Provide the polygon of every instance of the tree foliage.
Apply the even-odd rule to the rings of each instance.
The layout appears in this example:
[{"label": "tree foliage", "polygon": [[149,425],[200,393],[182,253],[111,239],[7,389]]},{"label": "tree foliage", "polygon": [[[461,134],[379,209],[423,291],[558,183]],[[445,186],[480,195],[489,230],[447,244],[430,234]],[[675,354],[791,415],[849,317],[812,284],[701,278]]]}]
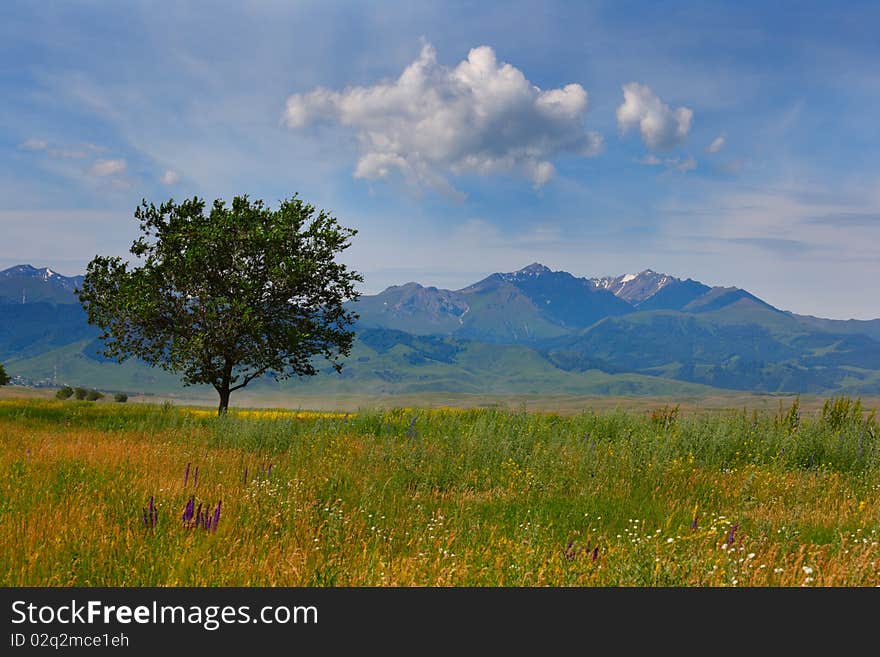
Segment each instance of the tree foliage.
[{"label": "tree foliage", "polygon": [[358,317],[343,305],[359,296],[354,285],[363,278],[335,259],[346,248],[357,231],[343,227],[327,211],[318,211],[295,195],[273,210],[245,196],[235,197],[230,207],[218,199],[206,214],[204,201],[196,197],[176,205],[172,199],[158,206],[145,201],[134,211],[142,233],[129,249],[138,264],[130,266],[120,258],[97,256],[92,260],[78,295],[91,323],[101,327],[105,356],[121,361],[132,356],[181,375],[184,385],[211,384],[220,396],[219,413],[227,410],[230,393],[265,375],[278,379],[316,374],[315,356],[323,356],[338,372],[342,366],[340,358],[349,354],[355,333],[347,329]]},{"label": "tree foliage", "polygon": [[65,385],[56,392],[56,398],[63,400],[69,399],[74,394],[74,390],[69,386]]},{"label": "tree foliage", "polygon": [[0,386],[7,385],[11,381],[11,377],[7,373],[2,364],[0,364]]}]

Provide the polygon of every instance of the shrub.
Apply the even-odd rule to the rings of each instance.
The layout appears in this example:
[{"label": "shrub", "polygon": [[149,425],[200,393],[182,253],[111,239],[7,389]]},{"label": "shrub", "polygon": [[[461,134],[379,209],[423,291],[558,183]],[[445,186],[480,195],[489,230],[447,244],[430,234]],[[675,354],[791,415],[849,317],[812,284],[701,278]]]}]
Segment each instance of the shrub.
[{"label": "shrub", "polygon": [[97,401],[105,396],[97,390],[92,389],[87,392],[86,399],[88,401]]},{"label": "shrub", "polygon": [[127,394],[120,392],[116,392],[113,397],[114,401],[121,403],[123,403],[127,402],[128,398]]},{"label": "shrub", "polygon": [[863,417],[863,410],[860,398],[854,401],[850,398],[845,396],[841,396],[833,399],[826,400],[823,406],[822,413],[822,421],[834,430],[842,429],[848,425],[858,425],[862,423]]},{"label": "shrub", "polygon": [[76,387],[74,390],[74,395],[77,400],[84,400],[89,392],[84,388],[80,387]]},{"label": "shrub", "polygon": [[677,421],[680,409],[680,405],[678,404],[671,408],[668,404],[663,407],[654,409],[651,413],[650,418],[652,423],[656,426],[660,427],[665,430],[674,426]]},{"label": "shrub", "polygon": [[63,400],[69,399],[74,394],[74,390],[69,386],[64,386],[56,392],[56,398]]}]

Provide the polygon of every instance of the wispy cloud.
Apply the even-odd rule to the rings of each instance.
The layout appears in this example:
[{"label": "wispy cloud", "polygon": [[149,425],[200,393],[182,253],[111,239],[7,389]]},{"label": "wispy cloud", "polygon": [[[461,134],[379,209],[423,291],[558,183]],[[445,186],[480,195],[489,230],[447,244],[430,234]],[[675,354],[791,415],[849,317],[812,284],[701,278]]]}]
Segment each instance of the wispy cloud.
[{"label": "wispy cloud", "polygon": [[89,169],[89,174],[96,177],[106,177],[126,172],[127,166],[125,159],[105,159],[96,161]]},{"label": "wispy cloud", "polygon": [[697,161],[691,156],[684,158],[670,158],[665,160],[665,163],[668,169],[672,170],[679,173],[686,173],[697,168]]},{"label": "wispy cloud", "polygon": [[653,154],[648,154],[638,160],[639,163],[648,166],[665,166],[667,171],[674,171],[680,173],[685,173],[697,168],[697,161],[691,156],[684,158],[679,157],[662,159]]},{"label": "wispy cloud", "polygon": [[706,152],[711,154],[718,153],[725,145],[726,141],[726,137],[723,135],[718,135],[709,145],[706,149]]},{"label": "wispy cloud", "polygon": [[350,87],[340,92],[324,88],[289,96],[283,116],[283,124],[295,129],[321,122],[330,122],[356,129],[362,152],[353,176],[371,180],[387,178],[396,171],[411,183],[443,189],[448,186],[447,176],[472,172],[483,175],[501,172],[519,172],[540,188],[554,176],[553,158],[564,153],[588,157],[598,154],[604,145],[601,135],[586,130],[583,124],[588,105],[588,94],[580,84],[572,83],[560,88],[542,90],[528,80],[523,72],[510,64],[498,61],[492,47],[482,46],[472,49],[466,59],[453,68],[438,63],[435,48],[425,43],[418,58],[396,79],[364,87]]},{"label": "wispy cloud", "polygon": [[48,143],[45,139],[40,139],[30,138],[19,144],[18,148],[22,150],[33,151],[45,151],[48,147]]},{"label": "wispy cloud", "polygon": [[646,146],[653,149],[668,149],[683,143],[690,131],[694,112],[689,108],[682,106],[673,110],[660,99],[648,86],[636,82],[632,82],[623,86],[624,102],[617,109],[617,124],[622,133],[637,127]]},{"label": "wispy cloud", "polygon": [[820,225],[842,227],[873,227],[880,228],[880,212],[837,212],[806,218],[803,223],[816,225]]},{"label": "wispy cloud", "polygon": [[730,243],[756,247],[769,252],[785,254],[801,254],[810,251],[815,250],[815,246],[803,241],[794,239],[759,237],[742,237],[738,238],[730,238],[725,241]]}]

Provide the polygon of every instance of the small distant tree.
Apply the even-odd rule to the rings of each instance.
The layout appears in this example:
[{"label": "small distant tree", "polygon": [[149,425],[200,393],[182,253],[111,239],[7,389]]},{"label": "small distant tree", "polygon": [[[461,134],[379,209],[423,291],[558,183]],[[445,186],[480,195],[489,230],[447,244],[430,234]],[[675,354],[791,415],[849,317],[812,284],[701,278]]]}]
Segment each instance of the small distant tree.
[{"label": "small distant tree", "polygon": [[96,390],[92,389],[87,391],[86,398],[87,401],[96,401],[103,398],[105,396],[100,392]]},{"label": "small distant tree", "polygon": [[4,368],[2,364],[0,364],[0,386],[7,385],[11,381],[11,377],[7,373]]},{"label": "small distant tree", "polygon": [[357,231],[340,226],[335,218],[294,196],[273,210],[244,196],[234,198],[231,207],[217,199],[207,214],[204,201],[196,198],[177,204],[170,200],[158,207],[145,201],[134,211],[142,233],[129,250],[139,264],[130,268],[121,258],[97,256],[90,262],[82,287],[77,293],[91,323],[103,329],[104,355],[122,361],[132,356],[181,375],[184,385],[211,384],[219,394],[218,415],[227,412],[230,393],[265,375],[277,379],[318,374],[314,357],[322,356],[340,372],[339,358],[348,355],[355,335],[348,328],[358,317],[343,305],[359,296],[354,285],[363,278],[335,259],[347,247]]},{"label": "small distant tree", "polygon": [[128,398],[127,394],[122,392],[118,392],[113,395],[113,397],[115,402],[123,403],[127,402]]},{"label": "small distant tree", "polygon": [[56,396],[58,399],[65,400],[70,398],[74,394],[74,390],[69,386],[64,386],[56,392]]},{"label": "small distant tree", "polygon": [[85,400],[88,393],[88,390],[84,388],[80,387],[76,387],[74,390],[74,395],[77,400]]}]

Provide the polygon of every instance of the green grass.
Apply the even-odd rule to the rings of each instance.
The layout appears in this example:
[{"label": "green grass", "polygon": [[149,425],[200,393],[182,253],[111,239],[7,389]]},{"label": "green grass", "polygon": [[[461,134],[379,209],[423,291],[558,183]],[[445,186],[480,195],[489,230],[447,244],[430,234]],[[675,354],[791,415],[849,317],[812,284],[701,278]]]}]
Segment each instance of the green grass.
[{"label": "green grass", "polygon": [[[875,419],[843,402],[824,414],[791,416],[790,410],[701,413],[583,412],[569,416],[497,409],[363,409],[353,414],[241,411],[219,419],[206,410],[161,406],[15,400],[0,402],[0,585],[430,585],[843,586],[880,584],[878,536],[880,521],[880,429]],[[180,516],[190,495],[212,508],[222,499],[223,509],[216,533],[183,528]],[[155,529],[143,528],[141,510],[154,495],[161,517]],[[183,481],[187,462],[200,469],[198,488]]]}]

